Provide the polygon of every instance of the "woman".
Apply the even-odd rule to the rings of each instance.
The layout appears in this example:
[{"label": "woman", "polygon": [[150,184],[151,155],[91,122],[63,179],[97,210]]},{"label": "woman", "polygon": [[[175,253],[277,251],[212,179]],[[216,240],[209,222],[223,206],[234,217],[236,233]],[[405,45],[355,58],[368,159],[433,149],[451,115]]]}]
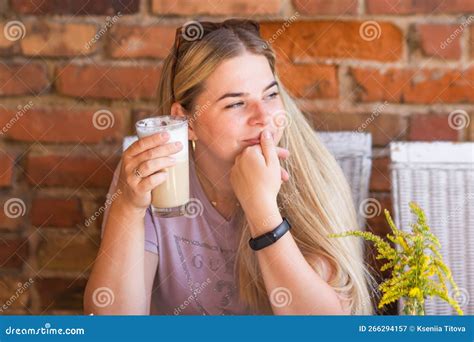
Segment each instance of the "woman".
[{"label": "woman", "polygon": [[[258,24],[248,20],[229,20],[222,23],[193,22],[178,29],[173,51],[164,62],[158,98],[159,112],[180,116],[187,116],[189,120],[191,196],[204,207],[198,217],[156,218],[150,212],[151,190],[166,180],[165,168],[174,165],[171,155],[184,147],[167,142],[168,136],[159,134],[142,139],[126,150],[118,167],[109,193],[119,193],[104,218],[102,243],[86,289],[84,302],[86,313],[107,314],[372,314],[367,271],[364,267],[361,242],[351,238],[329,239],[329,234],[357,227],[356,216],[347,182],[333,157],[320,142],[300,111],[284,89],[275,72],[275,54],[260,36]],[[255,250],[248,244],[276,228],[280,229],[277,241]],[[101,295],[108,295],[108,303],[101,302]]]}]

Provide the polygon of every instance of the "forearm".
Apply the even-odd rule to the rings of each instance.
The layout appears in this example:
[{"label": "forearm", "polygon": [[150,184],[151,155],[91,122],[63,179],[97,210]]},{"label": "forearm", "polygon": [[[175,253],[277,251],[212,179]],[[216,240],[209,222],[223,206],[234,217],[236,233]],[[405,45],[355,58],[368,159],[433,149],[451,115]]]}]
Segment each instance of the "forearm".
[{"label": "forearm", "polygon": [[[95,263],[88,282],[84,298],[84,308],[86,313],[103,314],[148,314],[145,286],[144,263],[144,212],[130,210],[118,202],[114,202],[110,208],[108,219],[105,224],[103,237]],[[101,300],[101,292],[104,296],[107,292],[109,306]],[[98,288],[108,288],[102,291]]]},{"label": "forearm", "polygon": [[[255,252],[259,263],[266,288],[274,314],[279,315],[318,315],[347,314],[341,306],[340,300],[335,291],[312,267],[304,257],[293,238],[290,230],[274,244],[263,249]],[[272,229],[283,221],[277,208],[269,211],[265,215],[268,228],[262,227],[262,220],[253,220],[250,224],[253,231],[252,236],[260,235]]]}]

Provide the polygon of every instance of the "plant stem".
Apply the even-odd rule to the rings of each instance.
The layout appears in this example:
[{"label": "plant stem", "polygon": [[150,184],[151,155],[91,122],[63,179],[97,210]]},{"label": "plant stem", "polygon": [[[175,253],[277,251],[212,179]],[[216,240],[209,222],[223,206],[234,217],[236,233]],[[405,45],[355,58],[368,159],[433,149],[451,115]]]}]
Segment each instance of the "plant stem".
[{"label": "plant stem", "polygon": [[416,298],[407,298],[405,302],[404,313],[407,315],[417,315],[417,316],[425,314],[424,310],[424,306],[423,302],[421,302]]}]

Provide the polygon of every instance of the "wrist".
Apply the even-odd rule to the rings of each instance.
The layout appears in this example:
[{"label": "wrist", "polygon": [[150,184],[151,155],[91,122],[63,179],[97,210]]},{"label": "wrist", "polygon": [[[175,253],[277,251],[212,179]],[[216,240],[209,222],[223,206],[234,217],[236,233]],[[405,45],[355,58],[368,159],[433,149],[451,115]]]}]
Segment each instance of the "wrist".
[{"label": "wrist", "polygon": [[266,233],[272,230],[280,224],[283,220],[278,208],[276,203],[270,206],[264,207],[259,210],[257,209],[254,214],[246,215],[249,223],[251,236],[256,237]]},{"label": "wrist", "polygon": [[146,211],[148,207],[137,207],[128,201],[127,201],[120,198],[116,200],[111,204],[110,212],[111,211],[116,211],[120,213],[123,215],[133,217],[144,217],[146,213]]}]

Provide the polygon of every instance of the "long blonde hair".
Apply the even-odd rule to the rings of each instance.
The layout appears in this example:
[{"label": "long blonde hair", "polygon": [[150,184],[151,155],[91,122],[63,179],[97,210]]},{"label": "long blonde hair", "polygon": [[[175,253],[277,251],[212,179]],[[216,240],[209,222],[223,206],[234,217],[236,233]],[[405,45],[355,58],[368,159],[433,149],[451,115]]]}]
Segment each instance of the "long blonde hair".
[{"label": "long blonde hair", "polygon": [[[349,299],[352,314],[371,315],[373,311],[370,292],[373,288],[373,279],[364,264],[363,257],[363,242],[354,238],[328,238],[329,234],[357,228],[358,224],[349,186],[337,162],[320,141],[304,116],[278,79],[275,68],[275,55],[271,48],[256,32],[238,27],[222,27],[207,34],[187,47],[185,51],[180,51],[180,58],[176,61],[176,51],[172,51],[164,61],[158,93],[158,104],[160,113],[170,113],[172,102],[178,102],[190,113],[195,113],[194,101],[201,91],[205,80],[221,62],[226,59],[238,56],[246,52],[265,56],[276,78],[290,125],[285,130],[279,145],[291,150],[291,156],[283,165],[291,176],[288,182],[283,183],[278,196],[278,202],[282,215],[289,218],[293,226],[292,235],[305,258],[309,261],[316,257],[325,257],[335,271],[329,283],[336,292]],[[271,314],[270,303],[255,253],[247,246],[250,236],[248,222],[242,218],[239,222],[241,229],[241,237],[236,259],[236,269],[240,298],[256,312]],[[317,273],[322,276],[323,269],[316,263],[312,265]]]}]

